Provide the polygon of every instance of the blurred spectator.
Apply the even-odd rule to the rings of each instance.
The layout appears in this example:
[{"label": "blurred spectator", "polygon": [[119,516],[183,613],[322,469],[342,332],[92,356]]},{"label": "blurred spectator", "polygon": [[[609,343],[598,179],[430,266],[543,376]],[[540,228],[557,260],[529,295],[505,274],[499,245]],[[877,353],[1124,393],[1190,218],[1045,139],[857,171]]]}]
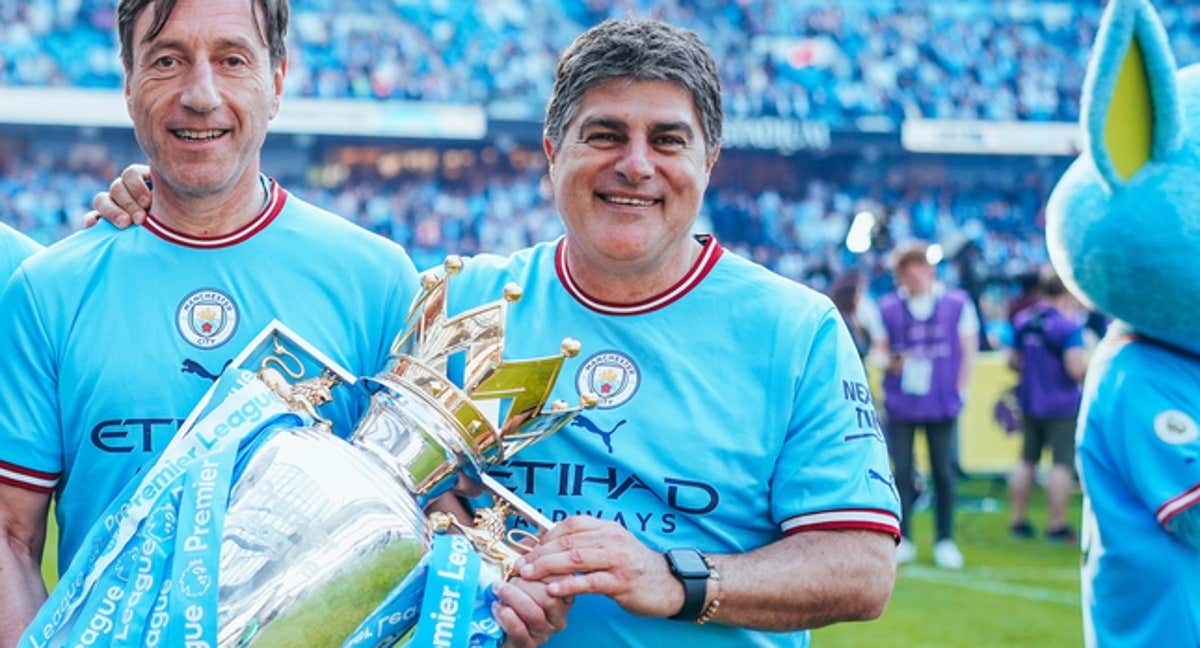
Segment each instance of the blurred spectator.
[{"label": "blurred spectator", "polygon": [[865,298],[866,288],[866,279],[860,271],[853,269],[845,272],[834,281],[829,291],[829,295],[847,326],[860,357],[864,362],[872,347],[872,328],[862,313],[870,308],[865,304],[870,298]]},{"label": "blurred spectator", "polygon": [[1074,471],[1075,424],[1081,397],[1080,385],[1086,369],[1079,306],[1048,264],[1038,276],[1038,302],[1017,314],[1014,320],[1014,343],[1009,363],[1019,374],[1017,397],[1022,414],[1023,443],[1021,457],[1010,478],[1012,517],[1011,533],[1017,537],[1032,537],[1036,533],[1027,518],[1027,509],[1034,481],[1035,469],[1046,446],[1052,450],[1052,466],[1046,485],[1049,514],[1045,535],[1051,541],[1072,542],[1077,537],[1065,518]]},{"label": "blurred spectator", "polygon": [[902,510],[902,538],[897,555],[898,562],[909,562],[916,558],[916,547],[911,543],[910,522],[915,493],[913,445],[917,427],[925,431],[934,486],[936,537],[933,554],[935,565],[954,570],[963,567],[963,558],[953,539],[954,492],[957,423],[978,345],[979,321],[966,293],[937,281],[935,268],[928,255],[931,246],[917,240],[895,250],[893,269],[899,288],[879,302],[886,337],[878,342],[881,354],[888,358],[884,382],[884,405],[887,416],[887,429]]},{"label": "blurred spectator", "polygon": [[[824,291],[833,277],[857,269],[870,287],[860,302],[860,322],[871,326],[878,321],[875,298],[894,288],[885,260],[894,247],[913,239],[909,215],[931,208],[935,213],[922,229],[945,241],[970,241],[958,250],[973,250],[970,267],[947,263],[945,283],[957,287],[965,278],[985,287],[979,299],[990,328],[1008,327],[1001,305],[1008,297],[1015,274],[1031,271],[1047,260],[1037,210],[1064,164],[1060,163],[1026,175],[997,174],[991,164],[986,182],[939,177],[933,185],[905,172],[903,159],[887,165],[867,164],[847,175],[814,167],[797,168],[794,161],[769,155],[750,156],[742,151],[739,160],[761,165],[764,178],[800,177],[789,185],[748,186],[746,176],[714,177],[697,227],[716,233],[723,245],[760,261],[782,275]],[[561,226],[543,186],[545,168],[514,166],[503,157],[450,173],[440,170],[383,174],[374,165],[340,166],[328,161],[354,155],[354,146],[317,143],[310,154],[314,167],[292,165],[292,175],[278,178],[305,200],[330,209],[406,246],[417,265],[435,266],[448,251],[471,254],[486,250],[502,254],[561,234]],[[133,153],[105,140],[51,141],[36,128],[19,135],[0,131],[0,219],[43,243],[51,243],[73,231],[95,192],[105,187],[116,171]],[[865,209],[879,215],[873,249],[859,256],[845,250],[845,237],[854,214]],[[296,156],[287,140],[267,140],[266,154]],[[370,142],[369,148],[413,148],[413,144]],[[1007,181],[1017,181],[1023,192],[1005,188]],[[1018,159],[1008,166],[1024,168]]]}]

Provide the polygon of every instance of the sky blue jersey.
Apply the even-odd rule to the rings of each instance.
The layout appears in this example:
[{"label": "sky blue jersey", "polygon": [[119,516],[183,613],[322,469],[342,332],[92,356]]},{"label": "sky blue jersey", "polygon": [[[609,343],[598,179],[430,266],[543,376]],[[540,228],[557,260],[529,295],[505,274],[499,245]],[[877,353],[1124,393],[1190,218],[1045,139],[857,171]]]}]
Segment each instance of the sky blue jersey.
[{"label": "sky blue jersey", "polygon": [[43,249],[42,246],[20,232],[0,222],[0,289],[24,259]]},{"label": "sky blue jersey", "polygon": [[[449,285],[450,314],[499,298],[506,281],[523,285],[524,296],[509,312],[505,357],[515,359],[556,354],[561,339],[572,336],[582,342],[582,353],[565,363],[552,398],[578,403],[581,392],[598,394],[600,406],[577,417],[570,425],[489,472],[555,521],[580,513],[621,523],[651,548],[693,547],[709,553],[741,553],[767,545],[789,534],[815,529],[870,529],[897,536],[899,508],[885,445],[855,347],[835,308],[825,297],[721,249],[715,239],[706,236],[702,255],[685,278],[665,293],[635,305],[614,305],[590,297],[576,287],[564,259],[562,242],[542,244],[509,257],[482,256],[471,259]],[[665,637],[682,646],[805,646],[808,632],[772,633],[631,616],[603,596],[578,596],[565,631],[551,638],[550,646],[661,646]]]},{"label": "sky blue jersey", "polygon": [[1107,337],[1093,357],[1085,385],[1078,438],[1078,462],[1085,493],[1082,584],[1086,643],[1090,646],[1200,646],[1200,551],[1182,542],[1174,525],[1200,511],[1200,363],[1200,359],[1118,333]]},{"label": "sky blue jersey", "polygon": [[[0,390],[0,482],[57,495],[60,570],[65,570],[86,532],[128,480],[157,457],[227,363],[275,317],[357,375],[375,372],[384,364],[392,338],[399,332],[418,285],[415,269],[402,248],[343,219],[305,203],[264,178],[269,195],[261,213],[242,230],[211,240],[185,236],[150,218],[145,225],[119,232],[104,222],[61,241],[20,267],[0,298],[0,338],[5,345],[0,364],[6,387]],[[336,401],[322,410],[345,432],[356,413],[350,401]]]}]

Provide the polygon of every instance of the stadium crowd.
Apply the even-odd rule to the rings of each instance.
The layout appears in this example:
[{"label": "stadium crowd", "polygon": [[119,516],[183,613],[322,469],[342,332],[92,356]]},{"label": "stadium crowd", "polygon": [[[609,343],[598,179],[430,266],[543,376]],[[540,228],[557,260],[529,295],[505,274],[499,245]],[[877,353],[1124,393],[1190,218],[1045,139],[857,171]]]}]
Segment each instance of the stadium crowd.
[{"label": "stadium crowd", "polygon": [[[574,33],[605,18],[633,13],[659,18],[697,31],[720,63],[729,117],[775,116],[822,121],[836,128],[894,129],[906,117],[1076,121],[1084,66],[1101,10],[1096,2],[913,2],[898,0],[748,0],[737,2],[710,0],[561,0],[549,3],[496,0],[480,3],[394,2],[386,13],[370,0],[296,0],[294,4],[288,95],[323,98],[400,99],[484,104],[494,117],[540,120],[558,54]],[[113,0],[0,0],[0,85],[120,87],[121,81],[113,24]],[[1180,64],[1200,61],[1200,6],[1180,0],[1158,2]]]},{"label": "stadium crowd", "polygon": [[[866,272],[876,296],[891,288],[886,256],[894,246],[914,238],[941,241],[951,261],[942,270],[949,284],[963,286],[980,300],[985,320],[1002,328],[1007,319],[1002,303],[1011,296],[1016,278],[1036,270],[1046,259],[1040,212],[1058,171],[1057,167],[1025,174],[1008,190],[992,184],[922,183],[898,174],[856,182],[846,178],[813,177],[799,183],[799,191],[752,191],[718,178],[706,197],[698,228],[714,232],[724,245],[788,277],[827,291],[836,277],[854,266]],[[334,182],[320,180],[314,173],[276,178],[295,194],[406,246],[418,267],[433,267],[448,253],[508,252],[561,234],[561,225],[547,191],[544,168],[517,170],[501,166],[484,172],[478,170],[453,179],[444,174],[401,174],[386,180],[373,172],[345,174]],[[0,147],[0,218],[45,244],[56,241],[76,229],[95,192],[104,189],[122,166],[102,145],[83,142],[53,155],[43,148],[32,154],[18,146]],[[844,245],[852,217],[863,210],[878,215],[870,252],[854,255]]]}]

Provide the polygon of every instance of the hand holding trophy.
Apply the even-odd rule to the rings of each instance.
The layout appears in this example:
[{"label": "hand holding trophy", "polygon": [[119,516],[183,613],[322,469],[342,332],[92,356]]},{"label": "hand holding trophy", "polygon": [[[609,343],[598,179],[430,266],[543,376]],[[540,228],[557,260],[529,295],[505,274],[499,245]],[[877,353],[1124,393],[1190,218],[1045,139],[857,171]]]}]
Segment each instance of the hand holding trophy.
[{"label": "hand holding trophy", "polygon": [[[213,386],[154,467],[133,483],[90,533],[81,551],[27,632],[22,645],[264,646],[380,646],[411,642],[441,645],[495,645],[502,635],[490,614],[490,585],[508,575],[527,538],[506,535],[504,520],[512,508],[543,529],[550,522],[486,475],[485,469],[563,427],[580,409],[559,401],[545,408],[564,359],[579,353],[578,342],[562,340],[559,355],[525,360],[503,359],[507,306],[521,297],[516,286],[506,287],[503,298],[448,319],[445,296],[462,260],[450,257],[444,275],[425,275],[423,292],[411,309],[408,329],[397,336],[387,368],[373,377],[357,379],[277,322],[265,329]],[[496,496],[497,506],[477,512],[473,527],[445,514],[424,515],[425,504],[464,477],[482,483]],[[370,398],[365,414],[348,440],[337,437],[319,413],[320,405],[338,398]],[[449,368],[462,357],[461,388],[447,378]]]}]

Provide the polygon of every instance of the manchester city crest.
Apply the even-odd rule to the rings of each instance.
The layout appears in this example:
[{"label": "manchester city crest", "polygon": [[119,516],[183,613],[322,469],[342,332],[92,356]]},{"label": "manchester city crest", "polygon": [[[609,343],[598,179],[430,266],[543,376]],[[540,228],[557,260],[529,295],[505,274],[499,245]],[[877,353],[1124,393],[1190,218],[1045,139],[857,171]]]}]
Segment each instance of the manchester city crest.
[{"label": "manchester city crest", "polygon": [[236,330],[238,322],[238,310],[232,299],[223,292],[213,289],[201,289],[191,293],[183,299],[177,310],[176,319],[177,327],[184,339],[194,346],[204,349],[215,348],[227,342]]},{"label": "manchester city crest", "polygon": [[637,366],[629,356],[617,351],[602,351],[587,359],[580,368],[576,377],[576,385],[580,394],[593,393],[599,397],[598,407],[607,409],[622,405],[632,397],[638,388],[640,376]]}]

